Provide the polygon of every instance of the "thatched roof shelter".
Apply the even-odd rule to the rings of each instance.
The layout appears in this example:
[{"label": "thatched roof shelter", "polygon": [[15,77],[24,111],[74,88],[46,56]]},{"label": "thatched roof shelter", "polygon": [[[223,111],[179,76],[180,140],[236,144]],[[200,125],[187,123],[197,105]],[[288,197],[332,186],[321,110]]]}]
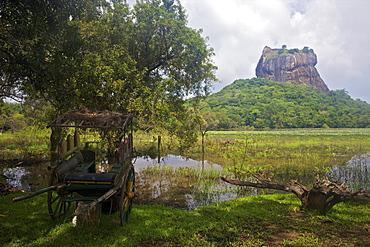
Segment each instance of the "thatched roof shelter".
[{"label": "thatched roof shelter", "polygon": [[131,122],[132,118],[136,116],[132,114],[124,114],[115,112],[107,111],[92,111],[86,108],[82,108],[84,109],[72,110],[64,113],[58,117],[51,121],[47,127],[66,127],[89,128],[96,128],[110,130],[125,130]]}]

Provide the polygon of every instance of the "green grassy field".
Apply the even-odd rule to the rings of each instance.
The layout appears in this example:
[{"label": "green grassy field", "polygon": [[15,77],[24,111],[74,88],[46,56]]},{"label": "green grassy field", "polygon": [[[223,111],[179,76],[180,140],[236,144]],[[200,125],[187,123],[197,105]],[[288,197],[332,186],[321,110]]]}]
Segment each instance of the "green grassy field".
[{"label": "green grassy field", "polygon": [[[4,246],[370,246],[370,204],[360,203],[341,203],[335,206],[324,216],[311,212],[300,211],[300,201],[292,194],[282,194],[255,196],[224,202],[218,205],[203,207],[190,211],[155,205],[134,205],[129,223],[123,227],[111,221],[119,218],[118,213],[111,215],[102,215],[99,225],[82,228],[75,228],[69,219],[52,221],[47,214],[46,194],[13,204],[11,199],[19,194],[0,196],[0,243]],[[261,169],[274,177],[284,174],[293,179],[298,175],[304,173],[313,175],[317,172],[333,165],[342,164],[355,155],[370,152],[370,129],[314,129],[312,130],[249,131],[235,131],[211,132],[207,133],[205,158],[222,166],[230,171],[230,176],[241,176]],[[153,138],[137,137],[138,148],[153,145]],[[197,158],[201,156],[199,144],[188,151],[187,156]],[[171,142],[163,137],[163,149],[169,148]]]},{"label": "green grassy field", "polygon": [[119,218],[118,214],[110,215],[102,215],[98,225],[81,228],[74,227],[69,219],[52,221],[47,214],[46,196],[40,196],[22,202],[12,203],[10,199],[17,195],[0,196],[0,224],[1,230],[0,241],[3,246],[316,246],[370,246],[370,205],[357,203],[338,204],[325,216],[300,211],[300,201],[293,195],[277,195],[255,196],[222,203],[214,206],[202,207],[192,211],[187,211],[161,206],[134,205],[129,222],[123,227],[111,220]]},{"label": "green grassy field", "polygon": [[[299,176],[310,173],[314,175],[316,172],[323,173],[331,166],[344,164],[355,155],[359,155],[370,151],[370,129],[295,129],[291,130],[257,131],[227,131],[209,132],[207,136],[205,150],[205,159],[213,162],[234,171],[235,175],[242,177],[243,172],[250,172],[261,171],[281,176]],[[199,144],[190,155],[199,159],[200,155]]]}]

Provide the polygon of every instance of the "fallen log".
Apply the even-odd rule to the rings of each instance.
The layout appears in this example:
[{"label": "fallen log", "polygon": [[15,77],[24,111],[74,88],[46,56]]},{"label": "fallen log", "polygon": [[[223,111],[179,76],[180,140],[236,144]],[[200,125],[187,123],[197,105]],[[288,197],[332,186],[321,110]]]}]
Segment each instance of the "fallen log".
[{"label": "fallen log", "polygon": [[7,195],[11,193],[16,193],[25,192],[24,190],[20,190],[9,185],[10,184],[0,183],[0,195]]},{"label": "fallen log", "polygon": [[321,214],[325,214],[335,205],[341,202],[351,201],[364,202],[370,202],[370,190],[360,190],[353,192],[349,191],[343,184],[338,184],[327,179],[322,179],[318,178],[312,188],[310,188],[301,184],[297,181],[293,180],[285,184],[281,184],[271,181],[271,179],[262,174],[255,175],[257,182],[234,180],[223,177],[221,177],[222,180],[231,184],[241,186],[248,186],[258,188],[264,188],[285,191],[294,193],[299,198],[302,203],[302,209],[307,210],[318,210]]}]

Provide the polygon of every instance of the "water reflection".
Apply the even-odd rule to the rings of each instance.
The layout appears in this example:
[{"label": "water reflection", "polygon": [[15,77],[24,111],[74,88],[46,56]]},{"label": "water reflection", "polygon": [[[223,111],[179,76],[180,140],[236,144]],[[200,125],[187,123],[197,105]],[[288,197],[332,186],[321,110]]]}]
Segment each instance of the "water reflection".
[{"label": "water reflection", "polygon": [[355,191],[361,189],[370,189],[370,153],[355,156],[350,160],[349,160],[345,166],[333,166],[328,174],[328,178],[333,181],[340,183],[346,182],[345,184],[351,191]]},{"label": "water reflection", "polygon": [[49,176],[49,172],[51,172],[47,170],[47,163],[43,163],[39,164],[25,167],[21,167],[7,168],[3,170],[3,174],[6,178],[7,183],[11,186],[15,188],[29,192],[35,191],[43,188],[48,186]]},{"label": "water reflection", "polygon": [[161,158],[159,164],[157,159],[153,159],[146,157],[138,157],[135,163],[135,168],[140,170],[140,169],[149,167],[155,165],[159,165],[164,166],[168,165],[174,168],[183,168],[204,169],[213,169],[222,170],[221,166],[210,162],[205,160],[204,162],[191,159],[183,156],[168,155],[166,156]]},{"label": "water reflection", "polygon": [[7,178],[6,180],[9,185],[13,187],[18,189],[23,188],[27,188],[29,187],[28,183],[26,179],[27,177],[30,173],[23,167],[14,167],[16,168],[11,168],[4,170],[4,174],[3,175]]},{"label": "water reflection", "polygon": [[174,207],[178,207],[191,210],[200,206],[215,204],[219,202],[249,195],[257,195],[259,190],[249,187],[238,187],[225,183],[219,179],[223,171],[222,167],[207,161],[202,162],[180,156],[169,155],[161,159],[160,163],[155,159],[151,159],[143,157],[138,158],[135,164],[137,172],[136,183],[135,202],[145,204],[159,204]]},{"label": "water reflection", "polygon": [[[135,163],[136,177],[135,203],[142,204],[158,204],[191,210],[200,206],[215,204],[222,201],[252,195],[260,194],[261,192],[255,188],[234,186],[224,182],[219,179],[223,171],[222,167],[207,161],[202,162],[180,156],[169,155],[160,159],[160,163],[155,159],[151,159],[143,157],[138,157]],[[10,185],[19,189],[31,192],[47,187],[49,178],[49,171],[47,169],[47,164],[34,165],[36,166],[10,168],[4,169],[3,173]],[[103,172],[107,170],[110,165],[108,162],[103,162],[97,166],[97,171]]]}]

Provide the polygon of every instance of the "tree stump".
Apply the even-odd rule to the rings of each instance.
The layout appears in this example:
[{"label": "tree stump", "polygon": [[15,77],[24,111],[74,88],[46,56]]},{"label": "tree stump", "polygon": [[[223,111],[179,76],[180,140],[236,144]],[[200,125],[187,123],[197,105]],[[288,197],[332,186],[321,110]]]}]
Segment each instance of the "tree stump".
[{"label": "tree stump", "polygon": [[280,190],[294,193],[300,200],[302,204],[302,208],[306,210],[318,210],[321,214],[325,214],[336,204],[341,202],[352,201],[370,202],[370,190],[359,190],[355,192],[349,191],[343,184],[339,184],[332,182],[327,179],[320,179],[318,177],[316,182],[312,188],[307,187],[294,180],[292,180],[286,184],[279,184],[274,182],[263,174],[259,174],[254,177],[258,180],[256,183],[252,182],[228,179],[224,177],[221,177],[222,180],[231,184],[242,186],[247,186],[259,188],[264,188]]},{"label": "tree stump", "polygon": [[[98,203],[93,206],[91,206],[92,202],[90,201],[82,201],[78,202],[77,207],[74,214],[72,222],[73,222],[74,226],[79,227],[89,226],[99,224],[102,208],[102,203]],[[88,210],[85,209],[89,206]]]}]

